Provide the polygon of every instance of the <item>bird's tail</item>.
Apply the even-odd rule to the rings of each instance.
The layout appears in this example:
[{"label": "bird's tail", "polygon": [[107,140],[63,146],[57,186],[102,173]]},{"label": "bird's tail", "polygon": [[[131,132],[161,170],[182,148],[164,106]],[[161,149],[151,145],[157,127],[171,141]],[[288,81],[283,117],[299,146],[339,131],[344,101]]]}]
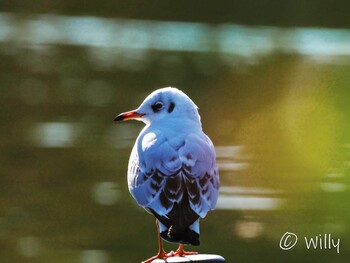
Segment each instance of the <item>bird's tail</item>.
[{"label": "bird's tail", "polygon": [[185,228],[182,228],[171,225],[167,231],[164,231],[160,233],[162,238],[167,241],[172,242],[186,244],[190,244],[196,246],[200,245],[199,236],[199,234],[193,230],[192,231],[189,227]]}]

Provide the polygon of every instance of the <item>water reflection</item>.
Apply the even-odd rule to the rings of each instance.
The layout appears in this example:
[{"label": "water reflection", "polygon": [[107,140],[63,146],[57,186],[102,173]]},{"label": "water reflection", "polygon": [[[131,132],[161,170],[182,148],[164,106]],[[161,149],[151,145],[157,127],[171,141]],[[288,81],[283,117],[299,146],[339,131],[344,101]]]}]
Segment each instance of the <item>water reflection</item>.
[{"label": "water reflection", "polygon": [[276,209],[280,207],[280,200],[276,199],[277,198],[259,197],[247,197],[231,196],[221,195],[218,201],[217,208],[217,209],[232,210],[271,210]]},{"label": "water reflection", "polygon": [[23,237],[18,240],[17,248],[18,252],[18,253],[24,257],[30,258],[34,258],[39,256],[42,252],[43,248],[40,239],[36,237]]},{"label": "water reflection", "polygon": [[[87,46],[101,49],[93,51],[94,57],[103,58],[103,61],[118,60],[118,56],[123,56],[127,53],[131,55],[138,49],[137,57],[144,61],[147,55],[146,50],[205,52],[217,52],[223,54],[222,59],[231,64],[230,55],[234,55],[248,59],[269,55],[275,52],[295,53],[309,56],[319,62],[330,62],[339,61],[339,56],[350,56],[350,30],[336,29],[307,29],[303,28],[283,29],[272,27],[251,27],[227,24],[215,26],[197,23],[142,21],[136,20],[102,18],[98,17],[71,17],[60,15],[33,15],[25,18],[20,16],[7,13],[0,13],[0,42],[21,42],[36,48],[43,48],[43,45],[60,44]],[[115,52],[113,48],[123,49],[123,53]]]},{"label": "water reflection", "polygon": [[95,202],[102,205],[112,205],[116,203],[120,198],[120,192],[119,187],[116,183],[112,182],[100,182],[95,185],[92,192],[92,196]]},{"label": "water reflection", "polygon": [[81,259],[81,263],[105,263],[109,262],[109,257],[107,252],[102,250],[86,250],[82,252]]},{"label": "water reflection", "polygon": [[344,192],[348,189],[348,185],[344,183],[328,182],[324,183],[320,183],[322,184],[320,185],[322,190],[328,192]]},{"label": "water reflection", "polygon": [[264,227],[262,223],[250,218],[248,218],[244,220],[238,220],[236,221],[234,229],[236,234],[240,237],[246,239],[255,239],[262,235],[264,230]]},{"label": "water reflection", "polygon": [[37,124],[33,131],[33,137],[37,145],[41,147],[69,147],[73,146],[76,135],[79,129],[76,124],[70,123],[66,123],[60,122],[62,123],[43,123]]},{"label": "water reflection", "polygon": [[232,210],[272,210],[280,208],[282,200],[279,198],[266,196],[267,194],[271,194],[275,195],[279,192],[273,190],[265,189],[254,188],[236,187],[222,186],[220,190],[220,195],[217,206],[217,209]]},{"label": "water reflection", "polygon": [[249,162],[249,155],[248,157],[245,151],[244,153],[244,146],[219,146],[215,147],[217,158],[217,163],[220,170],[221,171],[237,171],[247,169],[249,165],[248,160]]}]

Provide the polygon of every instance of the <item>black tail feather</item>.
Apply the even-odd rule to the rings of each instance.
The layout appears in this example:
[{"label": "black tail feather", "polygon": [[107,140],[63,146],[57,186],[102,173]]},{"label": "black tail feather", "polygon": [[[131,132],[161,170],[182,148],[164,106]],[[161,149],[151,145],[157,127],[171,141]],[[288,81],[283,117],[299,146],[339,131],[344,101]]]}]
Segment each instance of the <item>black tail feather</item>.
[{"label": "black tail feather", "polygon": [[177,229],[172,226],[168,229],[168,230],[161,233],[160,233],[162,238],[167,241],[170,242],[180,243],[185,244],[190,244],[196,246],[200,245],[199,236],[199,234],[192,230],[188,228],[184,229]]},{"label": "black tail feather", "polygon": [[[160,233],[162,238],[167,241],[172,242],[186,244],[190,244],[196,246],[200,244],[199,238],[199,234],[189,228],[195,221],[199,219],[199,215],[191,208],[189,201],[189,197],[187,191],[184,191],[182,198],[179,202],[175,202],[170,212],[166,216],[162,216],[152,209],[148,207],[148,210],[152,212],[155,217],[165,226],[169,229],[161,233]],[[181,181],[183,189],[187,189],[183,181]],[[161,195],[160,198],[165,197],[165,195]]]}]

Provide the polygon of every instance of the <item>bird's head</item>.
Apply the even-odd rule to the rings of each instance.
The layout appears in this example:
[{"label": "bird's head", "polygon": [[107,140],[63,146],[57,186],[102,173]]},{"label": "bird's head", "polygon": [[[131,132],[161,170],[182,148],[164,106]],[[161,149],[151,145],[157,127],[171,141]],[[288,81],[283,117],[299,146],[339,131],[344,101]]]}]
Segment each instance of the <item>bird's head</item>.
[{"label": "bird's head", "polygon": [[147,124],[151,124],[165,119],[171,120],[175,120],[176,118],[184,120],[191,120],[200,124],[200,119],[197,106],[194,103],[186,94],[178,89],[170,87],[159,89],[150,94],[137,109],[119,114],[114,120],[117,121],[121,121],[133,119],[140,120]]}]

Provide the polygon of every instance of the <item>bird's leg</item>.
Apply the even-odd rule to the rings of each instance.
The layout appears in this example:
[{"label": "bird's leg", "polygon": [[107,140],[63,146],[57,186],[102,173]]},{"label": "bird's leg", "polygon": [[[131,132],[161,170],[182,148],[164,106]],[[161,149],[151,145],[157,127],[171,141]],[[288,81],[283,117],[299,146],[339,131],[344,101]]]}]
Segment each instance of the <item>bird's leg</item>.
[{"label": "bird's leg", "polygon": [[199,253],[197,252],[189,252],[184,250],[184,248],[183,244],[180,244],[174,255],[175,256],[180,256],[180,257],[188,255],[196,255]]},{"label": "bird's leg", "polygon": [[153,260],[158,259],[165,259],[169,257],[165,251],[163,247],[163,244],[162,239],[160,235],[159,224],[158,219],[156,219],[157,232],[158,236],[158,241],[159,251],[157,255],[150,258],[144,261],[141,262],[144,263],[151,263]]}]

